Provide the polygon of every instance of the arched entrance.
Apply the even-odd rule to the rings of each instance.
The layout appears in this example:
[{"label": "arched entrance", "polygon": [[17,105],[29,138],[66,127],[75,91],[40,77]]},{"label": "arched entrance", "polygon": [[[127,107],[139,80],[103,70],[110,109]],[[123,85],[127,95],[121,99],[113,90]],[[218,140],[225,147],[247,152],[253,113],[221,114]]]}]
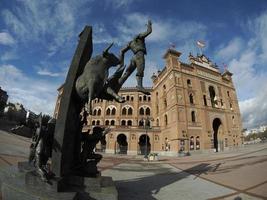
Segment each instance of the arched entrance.
[{"label": "arched entrance", "polygon": [[220,119],[219,118],[215,118],[213,121],[212,125],[213,127],[213,132],[214,132],[213,136],[213,140],[214,148],[216,151],[217,153],[218,151],[218,147],[219,145],[218,140],[218,136],[219,128],[220,128],[222,124]]},{"label": "arched entrance", "polygon": [[127,154],[128,145],[127,140],[127,138],[125,134],[120,134],[117,136],[116,151],[115,153],[120,154]]},{"label": "arched entrance", "polygon": [[143,134],[143,135],[140,136],[138,144],[139,144],[139,154],[144,155],[147,153],[147,155],[150,153],[151,149],[150,139],[148,135]]}]

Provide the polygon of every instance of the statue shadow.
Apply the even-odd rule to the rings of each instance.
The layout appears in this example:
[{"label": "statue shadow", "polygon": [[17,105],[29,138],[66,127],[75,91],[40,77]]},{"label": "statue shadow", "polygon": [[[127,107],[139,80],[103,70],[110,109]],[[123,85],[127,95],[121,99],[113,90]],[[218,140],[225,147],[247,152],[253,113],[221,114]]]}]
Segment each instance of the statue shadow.
[{"label": "statue shadow", "polygon": [[[186,178],[192,175],[198,176],[203,173],[207,173],[207,172],[212,170],[213,166],[209,166],[211,165],[206,163],[202,163],[195,166],[186,170],[186,171],[175,172],[169,168],[152,170],[146,170],[155,175],[133,179],[127,180],[121,180],[115,181],[116,186],[118,190],[120,200],[126,199],[129,200],[141,199],[144,200],[154,200],[158,199],[155,197],[160,191],[164,187]],[[127,169],[117,169],[120,171],[127,171]],[[128,169],[129,173],[134,171],[132,169]],[[140,172],[144,172],[143,168]],[[134,172],[138,172],[135,169]]]}]

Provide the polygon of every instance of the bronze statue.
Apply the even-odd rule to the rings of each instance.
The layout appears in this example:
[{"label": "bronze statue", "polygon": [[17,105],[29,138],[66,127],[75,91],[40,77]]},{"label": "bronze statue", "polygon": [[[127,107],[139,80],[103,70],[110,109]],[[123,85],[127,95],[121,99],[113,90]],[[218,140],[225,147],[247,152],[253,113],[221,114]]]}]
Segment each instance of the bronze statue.
[{"label": "bronze statue", "polygon": [[126,70],[126,71],[123,75],[119,80],[119,84],[122,85],[132,73],[136,68],[137,70],[136,76],[137,84],[137,90],[145,94],[149,94],[149,92],[144,89],[143,85],[143,81],[145,65],[145,56],[147,52],[146,51],[145,39],[152,31],[152,22],[148,19],[147,30],[144,32],[139,34],[131,41],[121,50],[121,57],[122,63],[123,65],[124,55],[128,50],[132,51],[134,55],[131,60],[129,65]]},{"label": "bronze statue", "polygon": [[[92,100],[100,96],[103,91],[104,87],[105,84],[108,78],[108,71],[110,67],[115,66],[121,63],[120,59],[116,57],[113,53],[109,53],[108,50],[112,47],[113,43],[103,51],[102,55],[98,55],[90,59],[87,63],[82,74],[77,78],[76,85],[76,91],[80,98],[86,101],[88,101],[88,111],[91,116],[92,112]],[[121,103],[125,100],[121,97],[109,87],[106,87],[105,92],[112,96],[116,101]]]},{"label": "bronze statue", "polygon": [[105,140],[105,135],[112,129],[108,128],[105,128],[97,126],[93,127],[89,133],[90,134],[83,134],[82,137],[82,143],[83,143],[80,158],[81,156],[81,166],[82,166],[79,171],[80,171],[81,175],[94,176],[95,176],[99,173],[96,166],[98,162],[102,159],[102,155],[100,154],[96,154],[94,150],[96,146],[97,143],[102,140]]},{"label": "bronze statue", "polygon": [[47,167],[47,162],[50,157],[51,157],[52,151],[52,146],[54,133],[55,125],[55,119],[50,119],[47,125],[47,127],[42,126],[42,117],[41,113],[38,117],[38,119],[35,123],[35,132],[32,138],[32,142],[30,146],[29,164],[30,163],[31,165],[32,163],[35,168],[35,170],[39,175],[43,181],[48,181],[52,174]]}]

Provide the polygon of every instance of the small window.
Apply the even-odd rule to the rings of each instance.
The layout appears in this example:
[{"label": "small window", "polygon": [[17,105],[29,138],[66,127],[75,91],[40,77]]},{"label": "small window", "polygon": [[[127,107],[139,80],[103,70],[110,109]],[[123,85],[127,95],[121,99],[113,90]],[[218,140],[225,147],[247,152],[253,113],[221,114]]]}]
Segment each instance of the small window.
[{"label": "small window", "polygon": [[147,96],[145,94],[143,97],[143,101],[147,101]]},{"label": "small window", "polygon": [[126,115],[126,113],[127,111],[125,107],[122,109],[122,115]]},{"label": "small window", "polygon": [[203,95],[203,97],[204,105],[207,106],[207,102],[206,95]]},{"label": "small window", "polygon": [[115,121],[113,120],[111,120],[111,125],[114,126],[115,125]]},{"label": "small window", "polygon": [[127,96],[126,99],[128,102],[130,100],[130,96]]},{"label": "small window", "polygon": [[139,101],[142,101],[142,96],[139,96]]},{"label": "small window", "polygon": [[95,125],[95,120],[93,120],[92,123],[92,125]]},{"label": "small window", "polygon": [[128,115],[132,115],[133,111],[134,110],[130,107],[128,110]]},{"label": "small window", "polygon": [[117,109],[113,108],[111,114],[114,115],[116,114],[116,110]]},{"label": "small window", "polygon": [[192,122],[196,122],[196,115],[195,111],[192,111],[191,114],[192,118]]},{"label": "small window", "polygon": [[127,121],[127,126],[132,126],[132,121],[130,120]]},{"label": "small window", "polygon": [[227,91],[227,96],[230,97],[230,93],[231,92]]},{"label": "small window", "polygon": [[143,120],[140,120],[138,124],[139,128],[140,127],[144,126],[144,124]]},{"label": "small window", "polygon": [[106,111],[106,115],[110,115],[110,109],[109,107]]},{"label": "small window", "polygon": [[196,138],[196,150],[199,150],[200,148],[200,137],[198,135]]},{"label": "small window", "polygon": [[100,125],[100,120],[97,120],[96,125]]},{"label": "small window", "polygon": [[150,115],[150,109],[148,108],[146,108],[146,112],[145,110],[146,115]]},{"label": "small window", "polygon": [[190,86],[191,86],[191,80],[189,79],[187,79],[187,85]]},{"label": "small window", "polygon": [[164,116],[165,126],[167,126],[168,122],[168,118],[166,114]]},{"label": "small window", "polygon": [[131,101],[134,101],[134,97],[132,95],[131,97]]},{"label": "small window", "polygon": [[165,97],[164,102],[164,107],[167,108],[167,99]]},{"label": "small window", "polygon": [[106,120],[105,122],[105,126],[106,124],[108,127],[109,123],[109,120]]},{"label": "small window", "polygon": [[100,116],[101,114],[101,110],[100,108],[97,112],[97,115]]},{"label": "small window", "polygon": [[190,94],[189,96],[190,104],[194,104],[193,94]]},{"label": "small window", "polygon": [[121,126],[126,126],[126,121],[124,120],[121,121]]},{"label": "small window", "polygon": [[159,126],[159,119],[156,120],[156,125]]},{"label": "small window", "polygon": [[149,95],[148,97],[148,101],[151,101],[151,97]]},{"label": "small window", "polygon": [[97,111],[96,108],[93,112],[93,115],[96,116],[97,115]]},{"label": "small window", "polygon": [[190,138],[190,150],[194,150],[194,137],[192,135]]},{"label": "small window", "polygon": [[140,115],[144,115],[144,108],[140,108],[139,113]]}]

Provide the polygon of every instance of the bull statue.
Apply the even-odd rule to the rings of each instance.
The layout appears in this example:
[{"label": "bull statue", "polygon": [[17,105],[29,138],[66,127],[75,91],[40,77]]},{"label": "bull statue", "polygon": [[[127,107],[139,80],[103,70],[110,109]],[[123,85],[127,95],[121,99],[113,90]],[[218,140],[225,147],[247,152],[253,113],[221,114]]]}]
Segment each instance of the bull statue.
[{"label": "bull statue", "polygon": [[92,100],[99,97],[103,96],[103,93],[110,96],[118,102],[122,103],[126,101],[120,96],[110,87],[106,87],[106,82],[108,79],[108,71],[110,67],[119,65],[122,61],[112,53],[107,52],[112,47],[113,43],[111,43],[103,52],[101,55],[98,55],[90,59],[85,66],[83,73],[77,78],[75,86],[76,87],[76,91],[78,95],[84,102],[88,102],[88,111],[91,116],[92,114]]}]

